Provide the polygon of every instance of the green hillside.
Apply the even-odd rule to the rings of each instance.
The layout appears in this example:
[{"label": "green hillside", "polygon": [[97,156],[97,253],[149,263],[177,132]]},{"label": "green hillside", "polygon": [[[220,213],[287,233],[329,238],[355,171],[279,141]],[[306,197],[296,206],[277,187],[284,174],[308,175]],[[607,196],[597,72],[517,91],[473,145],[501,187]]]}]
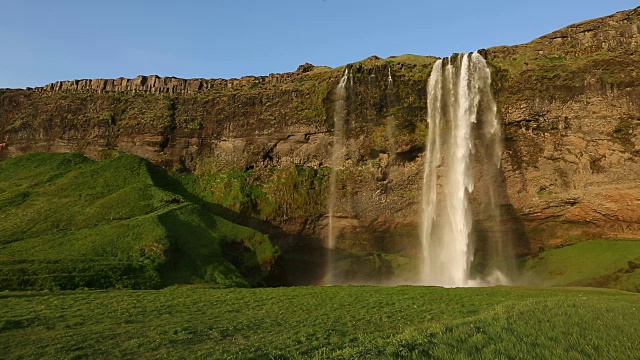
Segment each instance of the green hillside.
[{"label": "green hillside", "polygon": [[559,285],[603,287],[635,292],[640,292],[640,240],[592,240],[578,243],[568,246],[544,251],[527,259],[524,267],[525,281],[529,283],[538,283],[542,285]]},{"label": "green hillside", "polygon": [[131,155],[114,153],[106,160],[95,162],[79,154],[53,154],[35,153],[0,162],[0,289],[40,289],[111,288],[158,288],[169,284],[203,282],[227,286],[247,286],[259,283],[275,260],[278,252],[265,235],[230,222],[216,215],[201,199],[187,191],[178,179],[147,161]]}]

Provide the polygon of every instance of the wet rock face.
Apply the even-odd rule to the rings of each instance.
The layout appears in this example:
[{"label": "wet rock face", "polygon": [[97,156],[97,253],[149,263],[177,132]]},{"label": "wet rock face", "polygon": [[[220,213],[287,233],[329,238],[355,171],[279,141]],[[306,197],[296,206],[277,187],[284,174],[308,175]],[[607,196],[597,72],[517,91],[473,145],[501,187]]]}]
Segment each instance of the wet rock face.
[{"label": "wet rock face", "polygon": [[[184,79],[143,76],[133,78],[63,81],[32,90],[0,90],[0,159],[34,151],[81,151],[95,157],[103,149],[117,149],[139,155],[172,169],[187,169],[201,175],[240,172],[272,197],[248,210],[283,248],[321,244],[326,237],[328,220],[322,205],[324,169],[331,164],[334,90],[345,68],[331,69],[304,64],[292,73],[227,80]],[[520,46],[490,48],[482,52],[492,67],[493,86],[504,133],[502,164],[505,194],[501,200],[504,226],[516,235],[516,251],[522,253],[576,234],[599,232],[606,235],[640,237],[640,74],[637,66],[639,59],[640,8],[570,26]],[[435,58],[402,56],[383,59],[374,57],[349,65],[352,75],[346,87],[345,154],[339,177],[336,215],[339,226],[338,249],[416,255],[425,138],[427,133],[426,82]],[[496,229],[482,229],[484,237]],[[221,200],[228,200],[228,194],[220,193]]]}]

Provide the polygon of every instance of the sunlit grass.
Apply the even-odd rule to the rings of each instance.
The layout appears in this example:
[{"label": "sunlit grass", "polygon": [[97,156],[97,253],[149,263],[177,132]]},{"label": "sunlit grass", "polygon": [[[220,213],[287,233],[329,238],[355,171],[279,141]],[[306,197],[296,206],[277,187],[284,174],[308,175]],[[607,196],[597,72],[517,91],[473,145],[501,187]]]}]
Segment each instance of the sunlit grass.
[{"label": "sunlit grass", "polygon": [[6,358],[69,358],[74,357],[107,358],[133,357],[138,358],[312,358],[485,358],[562,359],[566,358],[627,359],[640,357],[640,298],[637,294],[592,289],[472,288],[447,289],[427,287],[312,287],[257,289],[216,289],[181,287],[155,291],[88,291],[45,293],[0,293],[0,349]]},{"label": "sunlit grass", "polygon": [[524,274],[532,281],[547,285],[570,285],[606,287],[623,290],[640,292],[640,244],[640,240],[592,240],[578,243],[560,248],[547,250],[527,260],[524,269]]}]

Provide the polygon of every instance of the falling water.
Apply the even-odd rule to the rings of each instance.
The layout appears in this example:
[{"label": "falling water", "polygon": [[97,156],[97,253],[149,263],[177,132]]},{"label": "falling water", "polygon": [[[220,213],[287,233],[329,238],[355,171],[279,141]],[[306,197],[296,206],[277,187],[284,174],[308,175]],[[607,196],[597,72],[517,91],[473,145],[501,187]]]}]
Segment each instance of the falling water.
[{"label": "falling water", "polygon": [[346,99],[347,95],[346,90],[346,85],[349,78],[349,70],[347,67],[338,85],[334,94],[334,131],[331,161],[331,169],[329,183],[329,192],[328,205],[329,225],[327,243],[327,247],[329,250],[327,269],[327,274],[324,282],[330,284],[334,283],[334,258],[333,251],[336,246],[336,236],[337,230],[335,224],[335,213],[337,190],[337,170],[341,167],[344,158],[345,124],[344,125]]},{"label": "falling water", "polygon": [[[478,286],[505,283],[506,262],[494,262],[482,274],[472,274],[471,270],[475,251],[472,230],[475,224],[498,230],[500,223],[500,210],[495,188],[499,173],[501,148],[499,123],[496,114],[496,106],[490,91],[490,72],[481,54],[460,54],[455,60],[438,60],[434,65],[428,83],[428,132],[426,147],[422,200],[423,214],[421,237],[423,252],[422,283],[430,285],[451,286]],[[509,258],[509,252],[499,231],[494,232],[486,245],[492,255],[492,259]],[[482,178],[482,194],[478,194],[479,201],[469,201],[476,187],[475,180]],[[474,222],[477,212],[484,223]]]},{"label": "falling water", "polygon": [[[386,133],[389,143],[389,153],[391,154],[390,161],[392,165],[395,161],[395,157],[397,146],[396,147],[395,134],[396,127],[395,124],[395,115],[389,115],[386,120]],[[393,103],[391,94],[393,90],[393,80],[391,72],[391,67],[388,67],[388,76],[387,80],[388,84],[386,94],[387,107],[391,108]]]}]

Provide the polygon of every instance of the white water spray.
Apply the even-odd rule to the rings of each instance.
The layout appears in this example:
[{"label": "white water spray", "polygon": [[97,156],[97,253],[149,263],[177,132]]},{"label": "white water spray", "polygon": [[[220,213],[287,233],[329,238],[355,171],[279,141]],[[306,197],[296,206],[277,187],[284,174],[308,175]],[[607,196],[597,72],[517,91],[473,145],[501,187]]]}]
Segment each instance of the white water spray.
[{"label": "white water spray", "polygon": [[331,161],[331,169],[329,181],[329,189],[328,208],[329,224],[327,242],[327,247],[329,251],[327,269],[325,279],[325,283],[330,284],[334,283],[334,270],[335,266],[333,253],[336,246],[336,235],[337,231],[335,223],[335,212],[337,192],[337,171],[343,164],[345,148],[345,123],[344,125],[346,98],[347,97],[346,88],[346,84],[351,75],[347,67],[337,87],[334,96],[334,128],[333,143]]},{"label": "white water spray", "polygon": [[[460,54],[455,63],[439,60],[434,64],[428,83],[428,132],[426,147],[422,200],[423,214],[421,233],[423,260],[421,279],[422,284],[452,287],[461,286],[476,286],[500,284],[507,282],[499,267],[495,267],[488,273],[472,276],[471,269],[474,256],[474,242],[472,238],[473,221],[470,197],[475,187],[473,165],[481,169],[474,172],[484,174],[485,181],[494,179],[499,170],[501,149],[499,126],[496,115],[496,106],[490,91],[490,72],[481,54]],[[481,211],[487,212],[494,225],[499,223],[499,203],[494,190],[482,195],[486,204]],[[472,164],[474,152],[479,149],[492,160]],[[504,246],[492,246],[503,252],[497,256],[510,257]],[[496,242],[503,243],[501,238]]]},{"label": "white water spray", "polygon": [[[395,138],[395,132],[396,128],[395,123],[395,115],[389,115],[386,120],[386,133],[389,143],[390,163],[393,164],[395,163],[395,156],[397,148]],[[389,65],[388,70],[388,76],[387,80],[388,84],[386,94],[387,107],[392,108],[392,98],[391,94],[393,89],[393,80],[391,72],[391,68]]]}]

